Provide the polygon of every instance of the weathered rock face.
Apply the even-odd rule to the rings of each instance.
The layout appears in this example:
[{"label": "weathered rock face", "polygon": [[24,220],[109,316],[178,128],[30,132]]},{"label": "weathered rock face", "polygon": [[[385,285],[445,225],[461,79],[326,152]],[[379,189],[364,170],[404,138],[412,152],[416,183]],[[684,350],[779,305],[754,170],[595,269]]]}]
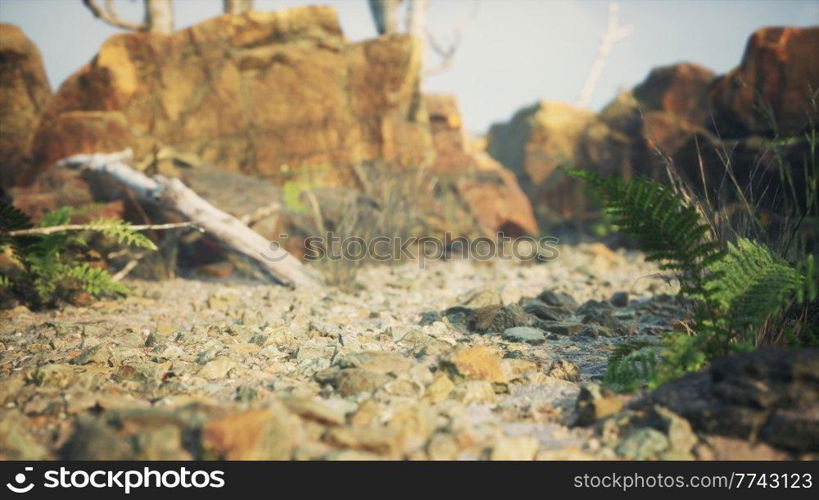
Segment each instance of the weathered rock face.
[{"label": "weathered rock face", "polygon": [[763,348],[753,352],[729,356],[714,361],[709,370],[687,376],[661,387],[636,404],[636,408],[663,405],[688,420],[696,431],[744,439],[751,435],[772,446],[794,452],[819,452],[819,349],[790,350],[771,348]]},{"label": "weathered rock face", "polygon": [[452,179],[460,197],[479,226],[491,233],[501,232],[511,237],[539,233],[530,201],[520,188],[515,175],[483,152],[476,149],[467,139],[456,98],[446,95],[426,95],[425,100],[435,147],[435,162],[432,170],[438,175]]},{"label": "weathered rock face", "polygon": [[597,115],[565,105],[543,103],[521,110],[509,122],[491,127],[487,151],[496,159],[514,171],[525,191],[531,198],[540,221],[548,225],[556,224],[567,218],[582,220],[593,212],[578,182],[556,169],[561,164],[592,170],[602,175],[617,174],[627,177],[638,174],[659,180],[667,179],[668,167],[701,193],[706,190],[712,199],[736,200],[735,184],[724,182],[728,164],[738,185],[748,192],[765,194],[766,200],[759,208],[775,211],[781,210],[782,200],[793,198],[789,185],[783,182],[782,167],[789,170],[797,196],[795,202],[804,204],[805,182],[803,166],[815,160],[806,138],[797,136],[775,144],[762,138],[773,130],[759,113],[758,96],[767,100],[780,134],[793,135],[803,129],[810,119],[809,88],[819,88],[819,65],[813,56],[819,43],[819,29],[769,28],[758,31],[751,37],[742,64],[729,74],[718,78],[709,70],[695,64],[685,63],[655,69],[631,91],[622,93]]},{"label": "weathered rock face", "polygon": [[494,158],[516,174],[521,185],[534,204],[539,219],[549,222],[564,216],[576,200],[571,194],[567,195],[565,175],[555,170],[562,165],[576,165],[579,153],[578,144],[584,130],[595,121],[595,113],[558,102],[543,101],[517,112],[509,122],[493,125],[490,129],[487,141],[487,152]]},{"label": "weathered rock face", "polygon": [[740,66],[719,79],[710,93],[711,101],[717,115],[717,127],[721,134],[737,136],[751,133],[770,134],[774,133],[774,122],[780,134],[797,134],[806,127],[810,114],[816,115],[817,111],[811,107],[810,98],[819,86],[819,27],[800,28],[792,27],[772,27],[758,30],[749,39]]},{"label": "weathered rock face", "polygon": [[165,144],[228,169],[280,181],[292,168],[329,164],[340,167],[375,159],[402,165],[430,164],[431,139],[418,91],[418,52],[409,37],[391,37],[348,45],[340,29],[335,11],[326,7],[306,7],[274,12],[252,12],[218,17],[166,36],[140,33],[116,35],[107,40],[96,57],[64,83],[45,112],[35,137],[33,177],[55,160],[68,154],[134,147],[137,159]]},{"label": "weathered rock face", "polygon": [[694,124],[704,124],[709,116],[708,101],[708,87],[714,76],[713,72],[699,65],[688,63],[682,63],[653,69],[645,80],[633,89],[633,95],[644,110],[661,111],[682,117],[687,121]]},{"label": "weathered rock face", "polygon": [[461,117],[458,105],[454,96],[444,95],[425,95],[424,99],[429,119],[430,127],[436,152],[436,157],[433,168],[436,173],[445,174],[460,173],[474,164],[474,158],[467,152],[468,146],[462,124]]},{"label": "weathered rock face", "polygon": [[594,113],[557,102],[542,101],[516,113],[509,122],[490,127],[487,150],[491,156],[512,170],[522,179],[525,188],[538,186],[549,177],[559,165],[574,163],[577,142],[582,132],[594,118]]},{"label": "weathered rock face", "polygon": [[0,189],[14,184],[16,178],[21,172],[28,158],[29,143],[33,129],[51,94],[51,89],[47,79],[39,51],[35,45],[14,25],[0,23],[0,124]]}]

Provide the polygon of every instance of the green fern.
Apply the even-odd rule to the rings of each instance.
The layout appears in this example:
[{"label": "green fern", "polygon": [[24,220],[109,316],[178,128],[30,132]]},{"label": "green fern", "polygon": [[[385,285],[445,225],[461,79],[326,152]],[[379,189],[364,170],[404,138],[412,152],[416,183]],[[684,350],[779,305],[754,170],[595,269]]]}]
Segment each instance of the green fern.
[{"label": "green fern", "polygon": [[119,244],[139,248],[153,250],[157,249],[156,245],[148,238],[142,234],[132,229],[130,223],[119,219],[108,219],[103,218],[92,221],[88,224],[89,228],[100,232],[116,240]]},{"label": "green fern", "polygon": [[688,295],[704,297],[704,288],[708,282],[719,277],[707,271],[708,266],[724,257],[718,243],[708,239],[709,226],[703,223],[695,209],[684,204],[672,190],[648,179],[638,178],[628,181],[614,175],[604,179],[595,173],[577,169],[564,169],[569,175],[588,182],[602,199],[606,211],[612,218],[612,223],[621,230],[639,240],[647,260],[659,262],[660,269],[678,272],[682,292]]},{"label": "green fern", "polygon": [[760,324],[773,315],[780,312],[791,304],[806,280],[800,271],[772,253],[767,247],[741,237],[736,244],[729,243],[729,250],[727,256],[713,266],[714,271],[721,275],[720,279],[709,283],[707,293],[726,315],[730,328],[735,329],[749,327]]},{"label": "green fern", "polygon": [[816,300],[819,279],[813,255],[794,266],[775,255],[764,245],[742,238],[735,244],[729,244],[727,253],[722,250],[718,242],[710,238],[709,227],[694,208],[688,205],[670,189],[650,180],[640,178],[627,181],[615,175],[604,179],[592,172],[566,168],[569,175],[587,182],[594,188],[617,227],[638,240],[648,260],[658,262],[661,269],[675,272],[680,282],[680,294],[695,303],[693,320],[697,335],[670,334],[665,337],[659,359],[645,346],[624,346],[612,356],[604,382],[622,390],[633,390],[644,385],[652,387],[704,366],[710,358],[735,350],[752,347],[755,340],[754,332],[766,322],[795,304],[803,305]]},{"label": "green fern", "polygon": [[[78,248],[87,246],[85,235],[87,231],[60,231],[49,234],[32,234],[24,236],[10,236],[11,231],[33,228],[33,224],[28,216],[11,205],[5,203],[0,205],[0,249],[11,247],[16,259],[22,264],[22,271],[13,276],[0,276],[0,286],[31,305],[38,306],[52,304],[61,288],[75,288],[97,297],[108,294],[124,294],[128,290],[123,284],[116,282],[106,270],[92,267],[86,262],[72,262],[76,257]],[[136,231],[125,221],[113,219],[97,219],[87,225],[88,231],[97,232],[113,239],[119,244],[148,249],[156,249],[154,243],[142,234]],[[62,207],[43,216],[39,222],[38,227],[54,227],[69,224],[75,214],[83,212],[83,208]]]}]

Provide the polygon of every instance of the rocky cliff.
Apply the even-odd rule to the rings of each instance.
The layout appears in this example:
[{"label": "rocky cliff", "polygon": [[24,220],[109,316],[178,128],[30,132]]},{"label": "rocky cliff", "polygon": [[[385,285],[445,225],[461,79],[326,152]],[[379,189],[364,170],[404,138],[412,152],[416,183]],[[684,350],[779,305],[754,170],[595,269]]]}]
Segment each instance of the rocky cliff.
[{"label": "rocky cliff", "polygon": [[58,159],[74,153],[134,148],[138,159],[164,145],[194,154],[221,167],[279,181],[286,177],[287,169],[329,164],[340,167],[375,159],[412,167],[430,162],[431,139],[418,89],[418,53],[409,37],[390,37],[354,44],[346,42],[334,10],[327,7],[307,7],[274,12],[255,12],[217,17],[169,35],[134,33],[113,36],[104,43],[96,57],[62,84],[44,114],[34,137],[31,179]]},{"label": "rocky cliff", "polygon": [[51,94],[51,89],[45,73],[39,50],[16,26],[8,24],[0,24],[0,104],[0,124],[0,189],[12,185],[28,160],[28,150],[32,132]]}]

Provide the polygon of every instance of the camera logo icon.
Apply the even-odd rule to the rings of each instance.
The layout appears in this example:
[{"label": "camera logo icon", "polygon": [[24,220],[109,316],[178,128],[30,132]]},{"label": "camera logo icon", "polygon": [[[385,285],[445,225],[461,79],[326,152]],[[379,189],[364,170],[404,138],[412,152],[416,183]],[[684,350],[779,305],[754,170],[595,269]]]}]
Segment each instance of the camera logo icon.
[{"label": "camera logo icon", "polygon": [[[34,483],[23,484],[27,481],[26,475],[23,473],[19,473],[15,475],[14,480],[16,484],[8,483],[6,485],[8,489],[15,493],[26,493],[30,491],[35,487]],[[25,471],[29,472],[33,471],[33,467],[25,467]]]}]

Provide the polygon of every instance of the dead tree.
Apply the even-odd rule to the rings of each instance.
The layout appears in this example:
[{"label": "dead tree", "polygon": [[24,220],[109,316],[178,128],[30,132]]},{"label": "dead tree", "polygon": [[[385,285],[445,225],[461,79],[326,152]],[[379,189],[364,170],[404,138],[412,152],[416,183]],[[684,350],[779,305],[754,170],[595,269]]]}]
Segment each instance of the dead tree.
[{"label": "dead tree", "polygon": [[94,16],[106,23],[116,27],[128,30],[156,33],[172,33],[174,28],[172,0],[143,0],[145,7],[145,13],[143,22],[134,22],[123,19],[117,14],[114,5],[114,0],[104,0],[104,5],[100,5],[98,0],[83,0],[83,4],[91,11]]},{"label": "dead tree", "polygon": [[589,105],[593,92],[599,81],[607,62],[613,46],[619,41],[631,35],[633,30],[631,26],[620,26],[619,21],[619,6],[616,1],[609,4],[609,14],[607,26],[607,30],[601,39],[596,58],[588,75],[583,88],[575,104],[580,107],[585,107]]},{"label": "dead tree", "polygon": [[243,255],[277,282],[291,286],[318,287],[319,281],[308,273],[301,262],[275,243],[271,243],[236,217],[220,210],[202,198],[178,179],[157,175],[149,177],[131,167],[126,163],[132,159],[132,151],[129,149],[121,152],[106,154],[78,154],[59,161],[59,165],[91,171],[117,181],[129,189],[140,200],[179,214],[212,236],[227,248]]},{"label": "dead tree", "polygon": [[223,12],[227,14],[240,14],[244,13],[253,9],[253,0],[223,0]]},{"label": "dead tree", "polygon": [[398,33],[398,7],[402,0],[368,0],[371,13],[376,26],[376,29],[379,35],[390,35]]}]

